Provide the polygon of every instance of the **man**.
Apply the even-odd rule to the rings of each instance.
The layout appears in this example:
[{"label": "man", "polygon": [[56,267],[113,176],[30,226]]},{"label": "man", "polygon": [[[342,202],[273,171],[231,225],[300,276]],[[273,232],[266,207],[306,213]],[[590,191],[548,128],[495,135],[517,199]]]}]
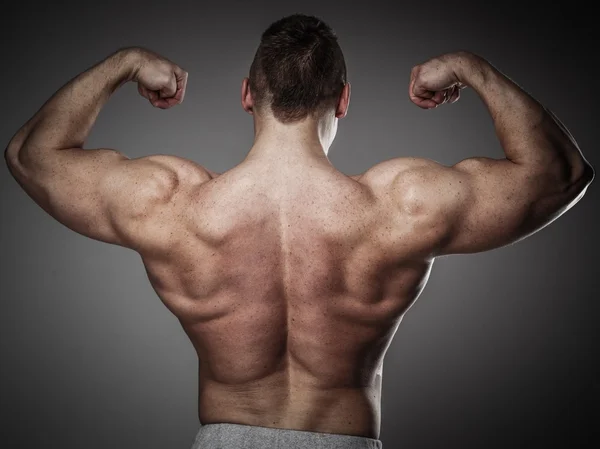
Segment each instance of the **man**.
[{"label": "man", "polygon": [[168,309],[178,317],[199,357],[199,417],[201,424],[193,448],[379,448],[381,374],[384,355],[403,316],[422,291],[436,256],[489,250],[518,241],[549,224],[580,200],[595,173],[557,118],[481,57],[468,52],[449,53],[416,66],[410,74],[409,97],[419,107],[429,109],[457,101],[463,88],[472,87],[490,111],[506,159],[469,158],[450,167],[417,157],[389,159],[359,175],[348,177],[331,166],[326,154],[336,134],[338,120],[346,115],[351,94],[343,55],[332,28],[313,16],[295,14],[273,23],[265,32],[241,92],[242,108],[254,117],[255,141],[244,161],[222,175],[176,156],[158,155],[129,159],[114,149],[81,149],[98,113],[113,92],[127,81],[138,82],[138,91],[156,107],[166,109],[183,101],[188,73],[170,61],[142,47],[122,49],[80,75],[59,90],[15,135],[5,151],[8,168],[26,192],[55,219],[82,235],[138,251],[154,288]]}]

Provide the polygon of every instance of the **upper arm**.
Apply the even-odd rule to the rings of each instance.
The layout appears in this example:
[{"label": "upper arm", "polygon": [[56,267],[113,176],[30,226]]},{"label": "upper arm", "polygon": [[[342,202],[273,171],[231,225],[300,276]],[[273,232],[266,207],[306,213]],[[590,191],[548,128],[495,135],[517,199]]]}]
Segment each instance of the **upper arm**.
[{"label": "upper arm", "polygon": [[393,198],[419,214],[433,228],[432,255],[437,256],[449,254],[480,252],[504,246],[522,239],[534,233],[550,223],[576,203],[585,189],[585,179],[578,184],[563,182],[554,170],[535,170],[507,159],[495,159],[479,157],[466,159],[450,167],[424,158],[410,164],[403,164],[403,169],[396,173],[389,184]]},{"label": "upper arm", "polygon": [[446,195],[441,197],[444,202],[439,208],[450,208],[447,232],[437,251],[437,255],[480,252],[504,246],[526,238],[554,221],[581,199],[589,182],[587,174],[572,182],[565,166],[558,164],[554,167],[536,168],[530,165],[516,163],[506,159],[495,159],[479,157],[466,159],[451,167],[440,169],[447,173],[449,183]]},{"label": "upper arm", "polygon": [[437,198],[432,198],[432,207],[436,208],[443,223],[443,234],[436,251],[436,255],[463,253],[473,253],[497,248],[515,242],[540,229],[554,219],[549,212],[540,214],[539,205],[547,193],[548,182],[543,173],[529,172],[527,167],[516,164],[508,159],[468,158],[451,167],[441,166],[433,168],[438,177],[431,186],[424,186],[424,195],[431,189],[437,190]]},{"label": "upper arm", "polygon": [[116,150],[108,149],[85,150],[80,148],[72,148],[50,152],[32,157],[22,148],[15,157],[10,158],[9,167],[12,174],[32,199],[54,218],[69,228],[85,236],[101,241],[135,249],[143,246],[152,235],[148,232],[159,214],[169,203],[176,193],[210,178],[210,174],[202,167],[191,161],[173,156],[157,155],[131,159]]}]

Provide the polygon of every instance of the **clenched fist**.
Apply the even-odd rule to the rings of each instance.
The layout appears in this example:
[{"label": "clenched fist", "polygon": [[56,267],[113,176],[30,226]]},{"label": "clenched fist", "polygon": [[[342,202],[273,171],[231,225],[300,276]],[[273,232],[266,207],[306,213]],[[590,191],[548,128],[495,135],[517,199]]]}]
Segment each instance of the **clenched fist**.
[{"label": "clenched fist", "polygon": [[133,50],[137,53],[137,59],[138,63],[134,71],[132,81],[138,82],[138,90],[141,95],[149,100],[153,106],[163,109],[167,109],[182,102],[184,98],[188,76],[188,73],[172,62],[165,58],[147,49],[137,47]]},{"label": "clenched fist", "polygon": [[411,72],[409,87],[409,96],[412,102],[424,109],[431,109],[445,103],[454,103],[460,98],[460,90],[466,87],[458,78],[455,71],[459,59],[467,57],[463,51],[456,53],[450,53],[437,57],[431,59],[414,67]]}]

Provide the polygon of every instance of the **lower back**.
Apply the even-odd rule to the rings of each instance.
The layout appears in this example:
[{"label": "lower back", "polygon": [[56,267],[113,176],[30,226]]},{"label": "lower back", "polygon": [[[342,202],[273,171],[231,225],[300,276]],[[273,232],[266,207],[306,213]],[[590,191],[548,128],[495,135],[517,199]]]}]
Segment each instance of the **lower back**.
[{"label": "lower back", "polygon": [[316,388],[309,379],[302,380],[287,363],[283,363],[280,370],[270,376],[242,385],[233,385],[221,384],[201,375],[199,394],[199,419],[202,424],[221,423],[233,423],[257,426],[330,433],[379,438],[380,422],[380,408],[381,376],[377,376],[376,380],[371,386],[338,388]]}]

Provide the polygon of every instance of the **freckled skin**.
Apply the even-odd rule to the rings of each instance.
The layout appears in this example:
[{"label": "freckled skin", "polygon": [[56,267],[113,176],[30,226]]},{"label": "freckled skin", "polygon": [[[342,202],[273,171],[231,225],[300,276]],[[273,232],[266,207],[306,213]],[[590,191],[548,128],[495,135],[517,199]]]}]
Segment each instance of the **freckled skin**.
[{"label": "freckled skin", "polygon": [[[426,109],[443,103],[442,94],[434,85],[448,86],[449,80],[430,75],[444,65],[446,78],[457,78],[474,88],[488,106],[507,159],[472,157],[448,167],[427,159],[396,158],[379,163],[359,176],[347,177],[320,158],[285,158],[289,163],[275,163],[268,157],[250,158],[221,175],[176,156],[156,155],[131,160],[113,149],[83,150],[80,146],[104,101],[128,75],[127,52],[119,53],[66,84],[11,140],[4,154],[10,171],[29,196],[61,223],[82,235],[136,250],[144,262],[151,284],[168,309],[179,319],[199,356],[199,419],[204,424],[225,422],[379,438],[382,360],[402,317],[424,288],[435,256],[486,251],[518,241],[545,227],[576,204],[594,178],[594,170],[583,157],[571,135],[556,117],[480,57],[462,52],[434,59],[411,73],[410,100]],[[345,116],[349,91],[345,86],[335,117]],[[248,112],[253,108],[245,78],[242,88],[242,104]]]},{"label": "freckled skin", "polygon": [[517,199],[506,205],[498,179],[489,174],[488,160],[468,159],[450,168],[428,159],[407,157],[382,161],[361,175],[348,177],[327,163],[298,162],[288,165],[260,160],[247,160],[221,175],[179,161],[171,165],[177,176],[173,194],[162,210],[159,206],[142,232],[152,244],[138,248],[155,291],[180,321],[199,357],[199,416],[201,423],[232,423],[379,438],[383,358],[402,318],[425,287],[435,256],[483,251],[514,242],[544,226],[578,201],[588,180],[561,188],[558,195],[555,187],[541,190],[521,181],[521,196],[535,208],[520,207]]},{"label": "freckled skin", "polygon": [[274,169],[246,161],[226,173],[213,176],[196,189],[180,188],[193,193],[170,213],[181,218],[171,223],[169,251],[155,250],[150,254],[141,253],[150,281],[167,307],[177,316],[199,356],[199,418],[203,424],[225,422],[379,438],[382,359],[404,313],[423,288],[433,260],[425,256],[435,234],[427,230],[426,219],[418,213],[406,213],[384,187],[385,175],[373,172],[352,179],[329,165]]}]

